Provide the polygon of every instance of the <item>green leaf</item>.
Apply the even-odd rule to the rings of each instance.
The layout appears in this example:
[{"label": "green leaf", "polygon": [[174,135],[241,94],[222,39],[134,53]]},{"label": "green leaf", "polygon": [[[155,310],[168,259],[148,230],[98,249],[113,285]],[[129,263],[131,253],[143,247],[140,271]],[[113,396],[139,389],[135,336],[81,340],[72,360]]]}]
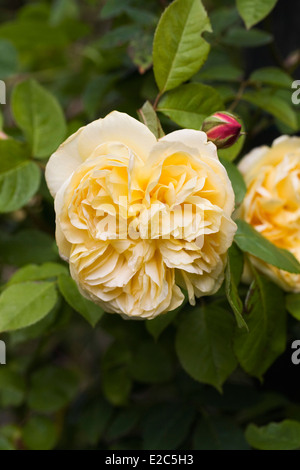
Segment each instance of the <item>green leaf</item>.
[{"label": "green leaf", "polygon": [[183,85],[172,91],[162,98],[157,109],[169,117],[180,126],[199,130],[204,119],[211,114],[224,108],[222,100],[219,94],[212,87],[198,83],[192,83]]},{"label": "green leaf", "polygon": [[25,282],[25,283],[13,285],[4,290],[0,297],[0,331],[10,331],[24,328],[37,322],[46,316],[50,312],[57,302],[57,294],[54,283],[50,282],[43,282],[39,283],[31,282]]},{"label": "green leaf", "polygon": [[172,377],[173,373],[173,365],[170,353],[159,344],[152,341],[141,342],[135,351],[129,364],[129,373],[134,380],[144,383],[161,383],[169,381]]},{"label": "green leaf", "polygon": [[197,81],[213,81],[222,82],[226,81],[231,82],[239,82],[243,76],[243,70],[233,65],[229,64],[224,64],[209,66],[208,61],[203,68],[196,76]]},{"label": "green leaf", "polygon": [[57,263],[53,263],[49,262],[51,263],[46,263],[39,266],[37,265],[28,265],[18,270],[9,280],[8,285],[16,284],[21,283],[27,281],[35,281],[46,280],[50,279],[55,278],[61,274],[67,274],[68,272],[67,267]]},{"label": "green leaf", "polygon": [[61,274],[58,279],[58,285],[60,290],[62,294],[65,299],[74,310],[82,315],[91,325],[91,326],[95,327],[98,322],[102,316],[104,312],[100,307],[84,297],[80,293],[74,280],[69,276],[65,274]]},{"label": "green leaf", "polygon": [[103,392],[105,396],[110,403],[115,406],[123,406],[127,404],[129,396],[131,391],[132,385],[132,381],[130,378],[126,369],[122,367],[116,368],[108,371],[104,369],[102,379],[102,384]]},{"label": "green leaf", "polygon": [[22,130],[31,146],[32,156],[39,158],[45,158],[55,151],[64,138],[66,133],[66,125],[64,116],[61,107],[53,95],[35,81],[31,79],[18,84],[15,88],[12,97],[12,107],[14,118],[17,124]]},{"label": "green leaf", "polygon": [[298,129],[297,116],[291,105],[279,96],[278,96],[271,90],[266,89],[258,91],[249,91],[243,94],[242,99],[260,108],[278,119],[285,124],[296,130]]},{"label": "green leaf", "polygon": [[0,258],[4,263],[15,266],[23,266],[30,263],[34,263],[38,264],[58,259],[58,254],[56,245],[52,237],[38,230],[22,230],[17,233],[8,237],[0,238]]},{"label": "green leaf", "polygon": [[289,313],[293,316],[298,320],[300,321],[300,294],[288,294],[286,297],[286,307]]},{"label": "green leaf", "polygon": [[240,364],[247,373],[260,379],[277,357],[284,352],[286,344],[286,316],[283,293],[280,288],[264,278],[255,273],[255,279],[251,285],[247,297],[245,307],[247,313],[244,317],[247,323],[249,331],[241,330],[237,330],[234,345],[235,352]]},{"label": "green leaf", "polygon": [[296,274],[300,274],[300,265],[296,258],[287,250],[277,247],[264,237],[245,221],[241,220],[236,221],[238,228],[234,240],[242,251],[246,252],[280,269]]},{"label": "green leaf", "polygon": [[57,411],[64,407],[73,400],[77,393],[79,385],[78,375],[74,372],[68,369],[60,368],[53,366],[47,366],[38,370],[32,375],[30,388],[28,396],[28,403],[31,408],[39,412],[52,413]]},{"label": "green leaf", "polygon": [[36,164],[32,162],[24,162],[18,166],[4,173],[0,174],[0,212],[3,213],[12,212],[17,210],[29,202],[31,198],[35,195],[40,185],[41,173]]},{"label": "green leaf", "polygon": [[18,71],[18,54],[14,46],[8,41],[4,40],[0,40],[0,76],[2,80],[13,75]]},{"label": "green leaf", "polygon": [[264,67],[256,70],[251,74],[249,79],[250,81],[277,87],[289,89],[290,91],[293,80],[288,74],[279,68],[275,67]]},{"label": "green leaf", "polygon": [[184,307],[188,302],[188,298],[186,294],[185,299],[181,305],[176,309],[165,314],[157,316],[157,317],[152,320],[147,321],[146,323],[146,327],[148,331],[152,336],[155,340],[157,340],[164,330],[174,321],[178,314]]},{"label": "green leaf", "polygon": [[90,398],[83,411],[78,415],[78,425],[80,434],[82,434],[85,441],[92,445],[96,445],[99,439],[101,438],[109,423],[113,414],[113,409],[111,405],[101,397],[97,396],[96,401],[91,403]]},{"label": "green leaf", "polygon": [[270,423],[265,426],[259,427],[254,424],[250,424],[246,429],[245,436],[249,444],[256,449],[265,450],[295,450],[300,448],[300,423],[297,421],[289,420],[285,420],[278,423]]},{"label": "green leaf", "polygon": [[185,314],[179,326],[176,338],[176,350],[182,366],[188,374],[192,376],[195,380],[212,385],[221,391],[223,383],[236,367],[236,359],[234,355],[231,343],[233,338],[235,323],[233,317],[229,315],[227,311],[213,304],[209,304],[202,307],[197,307],[191,312]]},{"label": "green leaf", "polygon": [[130,407],[120,411],[120,413],[114,418],[109,427],[105,435],[106,439],[111,440],[115,440],[129,433],[132,429],[136,427],[141,416],[140,410],[135,408]]},{"label": "green leaf", "polygon": [[5,140],[0,140],[0,174],[4,173],[16,168],[29,159],[29,154],[28,150],[24,144],[15,140],[11,139],[7,139]]},{"label": "green leaf", "polygon": [[230,248],[228,252],[228,260],[225,273],[225,288],[227,299],[232,309],[236,319],[239,328],[246,328],[248,331],[248,327],[243,317],[243,304],[240,298],[238,291],[238,286],[240,275],[240,273],[236,274],[237,272],[237,264],[239,272],[240,271],[239,267],[241,266],[241,273],[243,268],[243,257],[242,253],[238,249],[234,243]]},{"label": "green leaf", "polygon": [[222,164],[225,168],[227,172],[233,188],[235,195],[235,204],[236,208],[242,203],[247,190],[245,182],[242,175],[238,169],[234,164],[227,160],[223,158],[219,158]]},{"label": "green leaf", "polygon": [[141,121],[142,122],[148,127],[155,136],[158,139],[164,136],[165,135],[158,117],[153,107],[149,101],[146,101],[142,107],[142,108],[138,110],[138,114]]},{"label": "green leaf", "polygon": [[162,93],[176,87],[193,76],[198,71],[205,61],[209,52],[210,46],[201,36],[205,31],[211,31],[210,23],[205,10],[200,0],[175,0],[171,5],[167,7],[162,16],[157,27],[154,39],[153,50],[153,57],[154,73],[157,84]]},{"label": "green leaf", "polygon": [[242,431],[234,422],[227,418],[221,416],[207,417],[202,418],[198,423],[195,430],[193,438],[193,448],[196,450],[248,450],[249,448],[245,439]]},{"label": "green leaf", "polygon": [[24,378],[18,373],[7,367],[1,367],[0,372],[0,402],[3,407],[14,406],[19,406],[24,400],[26,387]]},{"label": "green leaf", "polygon": [[25,445],[27,449],[32,450],[50,450],[54,448],[56,444],[58,437],[58,431],[55,425],[51,419],[43,416],[32,416],[27,422],[23,429],[22,436]]},{"label": "green leaf", "polygon": [[245,24],[248,29],[250,28],[265,18],[272,10],[275,6],[278,0],[236,0],[237,7],[240,14],[245,23]]},{"label": "green leaf", "polygon": [[131,352],[128,345],[120,342],[114,342],[107,350],[103,358],[102,365],[102,387],[104,395],[111,404],[115,406],[123,406],[127,404],[132,387],[132,381],[128,371],[128,365],[131,359]]},{"label": "green leaf", "polygon": [[238,48],[243,47],[248,48],[260,47],[268,44],[273,41],[273,36],[266,32],[258,29],[254,29],[250,31],[245,30],[244,28],[238,27],[231,27],[221,40],[223,44]]},{"label": "green leaf", "polygon": [[148,415],[143,419],[143,448],[147,450],[162,450],[177,449],[183,442],[186,439],[195,416],[195,410],[187,405],[181,404],[161,404],[158,406],[152,407],[149,411]]}]

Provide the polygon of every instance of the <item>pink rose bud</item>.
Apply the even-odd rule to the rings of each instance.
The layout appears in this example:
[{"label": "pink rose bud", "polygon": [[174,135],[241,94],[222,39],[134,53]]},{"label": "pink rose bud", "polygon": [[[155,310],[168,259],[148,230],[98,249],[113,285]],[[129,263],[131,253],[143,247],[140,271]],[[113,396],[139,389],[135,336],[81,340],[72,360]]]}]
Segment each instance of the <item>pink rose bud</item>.
[{"label": "pink rose bud", "polygon": [[236,117],[229,113],[225,112],[216,112],[211,116],[205,119],[203,122],[201,130],[205,132],[207,135],[208,140],[212,142],[216,145],[218,149],[222,149],[227,148],[233,145],[238,139],[241,134],[241,124],[237,121]]}]

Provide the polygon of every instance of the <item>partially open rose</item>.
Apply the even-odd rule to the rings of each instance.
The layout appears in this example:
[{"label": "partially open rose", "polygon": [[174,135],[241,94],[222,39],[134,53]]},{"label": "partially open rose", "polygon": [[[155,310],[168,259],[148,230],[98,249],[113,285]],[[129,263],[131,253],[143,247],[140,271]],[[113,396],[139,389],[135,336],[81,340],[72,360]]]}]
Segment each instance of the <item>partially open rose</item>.
[{"label": "partially open rose", "polygon": [[61,256],[69,261],[71,274],[76,281],[83,295],[101,305],[106,311],[119,313],[131,317],[151,318],[178,307],[185,299],[180,287],[187,290],[191,304],[198,297],[216,292],[222,282],[226,253],[232,242],[236,227],[231,217],[234,206],[234,197],[232,187],[224,167],[219,162],[214,144],[208,142],[205,132],[190,130],[179,130],[164,137],[158,141],[146,126],[125,114],[113,112],[107,116],[82,128],[65,142],[50,159],[46,169],[46,177],[49,188],[55,199],[57,242]]},{"label": "partially open rose", "polygon": [[[283,136],[275,140],[271,148],[265,146],[255,149],[242,159],[239,165],[239,169],[243,173],[247,186],[247,193],[241,209],[241,216],[259,232],[277,246],[289,250],[300,262],[300,138]],[[258,269],[262,271],[287,291],[300,292],[300,275],[288,273],[252,257],[252,261]]]}]

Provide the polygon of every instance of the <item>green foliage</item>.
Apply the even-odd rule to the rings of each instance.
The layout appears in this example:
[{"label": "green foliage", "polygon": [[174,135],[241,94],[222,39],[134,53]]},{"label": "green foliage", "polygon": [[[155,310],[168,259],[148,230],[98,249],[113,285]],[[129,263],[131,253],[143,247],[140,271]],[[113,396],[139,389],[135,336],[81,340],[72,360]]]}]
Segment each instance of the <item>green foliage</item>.
[{"label": "green foliage", "polygon": [[211,31],[210,23],[205,10],[200,0],[175,0],[164,12],[157,27],[154,39],[153,48],[153,59],[155,79],[161,92],[173,89],[193,76],[200,68],[206,59],[209,52],[209,44],[200,36],[206,31]]},{"label": "green foliage", "polygon": [[66,126],[63,113],[58,103],[50,93],[33,80],[28,80],[20,84],[15,88],[12,99],[12,107],[15,121],[24,133],[30,145],[31,149],[32,155],[38,158],[44,158],[49,156],[58,146],[62,141],[66,133]]},{"label": "green foliage", "polygon": [[259,427],[253,424],[249,425],[246,430],[245,436],[250,445],[256,449],[265,450],[295,450],[300,448],[300,423],[297,421],[289,420],[285,420],[279,423],[271,423],[265,426]]},{"label": "green foliage", "polygon": [[104,313],[102,309],[89,300],[84,298],[79,292],[75,282],[71,277],[65,274],[60,274],[58,281],[58,285],[61,292],[67,302],[79,313],[94,327],[98,322]]},{"label": "green foliage", "polygon": [[[273,245],[238,217],[247,187],[235,163],[256,146],[269,145],[275,136],[298,133],[300,129],[300,107],[291,103],[292,83],[296,79],[299,63],[292,38],[281,47],[286,34],[278,35],[278,15],[271,12],[277,1],[235,0],[220,1],[182,0],[166,1],[112,0],[98,1],[56,0],[24,0],[0,5],[0,79],[5,81],[6,101],[0,108],[0,337],[6,347],[6,364],[0,364],[0,450],[90,449],[95,450],[196,450],[299,449],[300,403],[295,388],[298,370],[291,360],[290,344],[299,337],[300,293],[286,294],[254,269],[252,263],[259,260],[295,275],[300,275],[299,263],[290,253]],[[206,116],[222,110],[232,112],[241,123],[244,133],[232,147],[217,152],[227,172],[235,194],[236,210],[233,217],[238,227],[235,242],[229,250],[223,284],[213,296],[196,299],[196,306],[189,305],[187,294],[181,306],[152,320],[130,321],[108,313],[82,295],[69,273],[69,266],[60,259],[55,241],[55,217],[52,198],[46,186],[44,173],[48,158],[67,137],[92,120],[102,117],[115,109],[139,118],[157,138],[181,127],[199,130]],[[282,14],[280,28],[290,27]]]},{"label": "green foliage", "polygon": [[158,110],[164,113],[180,126],[200,130],[203,120],[209,115],[219,110],[223,109],[223,104],[220,96],[213,88],[206,85],[191,83],[192,84],[183,85],[168,93],[159,103]]},{"label": "green foliage", "polygon": [[284,297],[282,291],[276,286],[269,281],[255,273],[255,279],[251,285],[248,292],[245,305],[246,314],[245,318],[249,331],[237,329],[234,345],[234,350],[240,364],[248,374],[252,375],[261,379],[265,372],[280,354],[284,352],[286,344],[286,320],[284,304]]},{"label": "green foliage", "polygon": [[195,380],[215,386],[220,392],[224,382],[234,370],[237,364],[231,344],[233,335],[234,321],[230,316],[227,311],[217,306],[211,304],[200,308],[196,308],[191,312],[183,316],[177,333],[176,342],[176,348],[179,359],[183,367]]},{"label": "green foliage", "polygon": [[280,269],[290,272],[300,274],[300,267],[299,263],[291,253],[286,250],[277,247],[260,234],[257,231],[244,221],[239,220],[237,221],[238,229],[235,236],[235,241],[241,250],[246,252]]},{"label": "green foliage", "polygon": [[246,25],[248,29],[249,28],[256,24],[265,18],[271,11],[275,6],[278,0],[266,0],[262,1],[258,0],[236,0],[238,10]]}]

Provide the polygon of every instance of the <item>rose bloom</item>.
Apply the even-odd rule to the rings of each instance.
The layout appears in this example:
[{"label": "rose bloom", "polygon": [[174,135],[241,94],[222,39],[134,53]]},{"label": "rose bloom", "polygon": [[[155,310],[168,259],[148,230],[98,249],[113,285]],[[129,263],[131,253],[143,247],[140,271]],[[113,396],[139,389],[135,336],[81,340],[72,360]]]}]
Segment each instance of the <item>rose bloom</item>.
[{"label": "rose bloom", "polygon": [[119,313],[126,317],[137,317],[150,319],[176,308],[182,304],[184,297],[180,287],[187,290],[191,304],[195,304],[195,297],[216,293],[222,282],[227,251],[231,244],[237,227],[230,217],[234,208],[234,196],[231,184],[224,168],[219,161],[215,145],[207,141],[206,134],[201,131],[189,130],[176,131],[158,140],[145,125],[125,114],[114,111],[103,119],[98,120],[80,129],[73,135],[51,156],[46,169],[46,181],[55,200],[56,222],[56,238],[61,257],[70,262],[70,271],[82,294],[101,306],[105,311]]},{"label": "rose bloom", "polygon": [[[259,232],[275,245],[288,250],[300,261],[300,138],[283,136],[274,141],[271,148],[264,146],[253,150],[240,161],[239,168],[243,175],[247,186],[247,192],[241,210],[241,216]],[[256,258],[250,257],[254,265],[287,291],[300,292],[300,275],[290,273],[267,264]]]}]

